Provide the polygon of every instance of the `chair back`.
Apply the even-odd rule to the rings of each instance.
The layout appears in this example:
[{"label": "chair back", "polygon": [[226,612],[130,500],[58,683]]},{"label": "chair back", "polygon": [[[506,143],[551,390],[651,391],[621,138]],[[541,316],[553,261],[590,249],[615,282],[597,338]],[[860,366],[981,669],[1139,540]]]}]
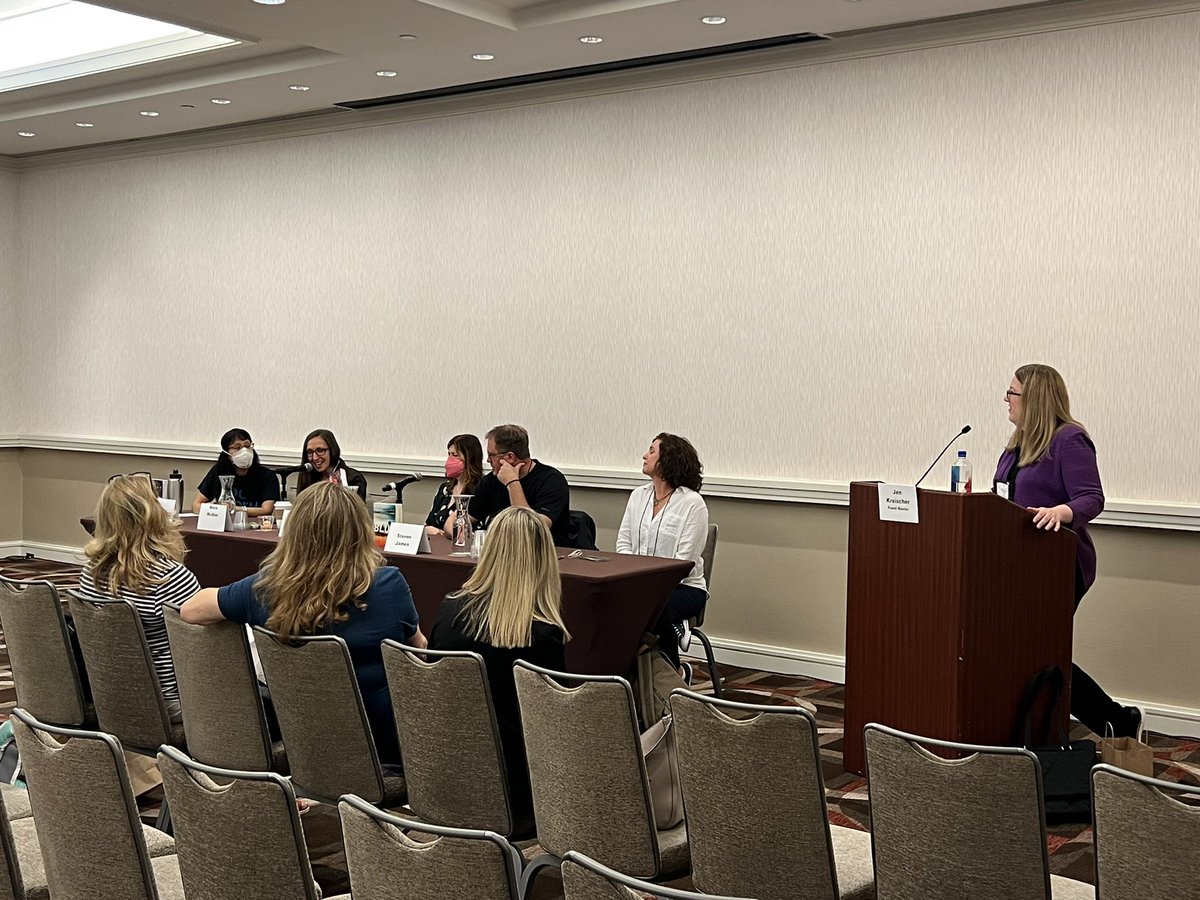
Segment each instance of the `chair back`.
[{"label": "chair back", "polygon": [[821,769],[816,720],[801,707],[760,706],[717,699],[677,688],[669,700],[676,736],[679,774],[684,796],[694,883],[698,889],[721,893],[743,892],[765,900],[837,900],[839,893]]},{"label": "chair back", "polygon": [[514,826],[508,791],[506,769],[484,659],[474,652],[417,650],[387,639],[381,647],[402,754],[410,808],[423,821],[450,827],[483,829],[510,836]]},{"label": "chair back", "polygon": [[1200,807],[1181,802],[1172,795],[1197,794],[1196,786],[1166,782],[1139,775],[1106,764],[1094,767],[1091,774],[1094,816],[1098,899],[1103,900],[1136,897],[1140,900],[1166,900],[1197,895],[1197,850],[1200,846]]},{"label": "chair back", "polygon": [[292,778],[301,792],[332,803],[344,793],[355,793],[373,802],[382,802],[386,793],[372,733],[360,695],[349,650],[343,639],[333,635],[299,637],[286,641],[264,627],[255,626],[256,645],[288,756]]},{"label": "chair back", "polygon": [[[353,899],[358,900],[455,900],[472,897],[481,900],[519,900],[518,877],[523,862],[520,854],[509,842],[495,832],[450,828],[400,818],[381,811],[357,797],[349,794],[341,798],[339,808]],[[415,840],[407,835],[410,830],[433,836],[433,840]]]},{"label": "chair back", "polygon": [[654,879],[659,874],[660,856],[632,690],[627,680],[614,676],[579,676],[551,671],[518,660],[514,672],[528,760],[539,844],[558,858],[575,849],[619,870]]},{"label": "chair back", "polygon": [[573,851],[567,854],[561,867],[564,890],[564,900],[640,900],[647,895],[666,900],[739,900],[732,897],[725,897],[665,887],[624,875],[580,853]]},{"label": "chair back", "polygon": [[173,744],[177,742],[137,610],[131,601],[124,599],[89,600],[74,591],[68,591],[68,603],[87,668],[99,729],[117,738],[126,749],[152,756],[162,744]]},{"label": "chair back", "polygon": [[245,626],[227,621],[211,625],[194,625],[184,622],[177,607],[166,604],[163,611],[178,687],[189,756],[198,762],[227,769],[250,771],[268,771],[274,768],[272,746]]},{"label": "chair back", "polygon": [[0,623],[6,644],[18,704],[40,720],[61,725],[83,725],[87,719],[87,705],[80,675],[57,589],[50,581],[17,581],[0,576]]},{"label": "chair back", "polygon": [[[1027,900],[1051,897],[1040,766],[1035,756],[1023,748],[975,746],[928,739],[871,723],[864,730],[871,806],[872,837],[878,898],[932,899],[983,895],[1000,900]],[[926,748],[937,747],[960,757],[946,760]]]},{"label": "chair back", "polygon": [[197,763],[176,748],[166,747],[157,755],[165,795],[170,807],[177,842],[179,867],[187,900],[226,900],[233,897],[251,897],[257,900],[319,900],[292,788],[282,776],[272,772],[233,771]]},{"label": "chair back", "polygon": [[[719,531],[718,524],[710,522],[707,529],[705,544],[702,553],[702,567],[706,588],[711,596],[712,586],[712,574]],[[698,628],[703,625],[706,611],[702,608],[700,612],[690,620],[693,627]]]},{"label": "chair back", "polygon": [[587,512],[580,510],[568,510],[568,546],[573,548],[594,551],[598,549],[596,543],[596,528],[594,520]]},{"label": "chair back", "polygon": [[47,886],[51,897],[73,898],[86,897],[90,900],[157,900],[158,894],[120,742],[109,734],[44,725],[20,708],[14,710],[14,732],[21,754],[42,849]]}]

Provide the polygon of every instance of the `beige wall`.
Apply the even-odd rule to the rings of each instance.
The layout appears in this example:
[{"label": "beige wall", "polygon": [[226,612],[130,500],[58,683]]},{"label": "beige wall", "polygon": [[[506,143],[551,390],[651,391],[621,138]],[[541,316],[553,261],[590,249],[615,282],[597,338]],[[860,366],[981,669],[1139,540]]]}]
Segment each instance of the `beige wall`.
[{"label": "beige wall", "polygon": [[19,401],[22,394],[18,381],[21,359],[19,329],[19,294],[23,272],[19,259],[20,253],[18,225],[18,178],[17,173],[0,169],[0,437],[14,434],[20,430]]},{"label": "beige wall", "polygon": [[[711,498],[710,517],[722,527],[714,572],[713,597],[705,629],[714,637],[784,650],[775,668],[803,672],[806,659],[844,653],[847,512],[845,508]],[[1154,706],[1200,710],[1200,682],[1195,661],[1200,632],[1200,534],[1121,527],[1098,527],[1099,578],[1076,619],[1076,657],[1112,694]],[[180,465],[191,493],[209,463],[61,451],[23,450],[20,455],[24,497],[24,540],[78,548],[86,539],[77,519],[91,512],[108,475],[145,469],[164,476],[173,465]],[[627,495],[621,491],[577,489],[571,506],[589,511],[598,523],[600,547],[611,549]],[[405,490],[407,521],[423,520],[438,481],[429,478]],[[384,473],[367,476],[374,489],[395,477]],[[16,467],[4,464],[0,473],[9,473]]]},{"label": "beige wall", "polygon": [[14,449],[0,449],[0,542],[19,541],[23,539],[22,528],[22,476],[20,462],[21,451]]}]

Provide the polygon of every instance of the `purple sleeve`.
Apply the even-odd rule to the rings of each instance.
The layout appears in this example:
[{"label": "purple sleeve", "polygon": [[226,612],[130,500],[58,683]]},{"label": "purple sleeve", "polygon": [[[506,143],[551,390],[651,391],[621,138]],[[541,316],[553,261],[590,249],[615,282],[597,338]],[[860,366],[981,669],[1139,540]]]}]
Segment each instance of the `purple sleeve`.
[{"label": "purple sleeve", "polygon": [[1063,484],[1068,498],[1066,503],[1073,511],[1072,527],[1085,526],[1103,510],[1105,501],[1103,490],[1098,470],[1095,447],[1089,437],[1082,430],[1072,429],[1060,437],[1060,445],[1054,449],[1060,456],[1060,470]]}]

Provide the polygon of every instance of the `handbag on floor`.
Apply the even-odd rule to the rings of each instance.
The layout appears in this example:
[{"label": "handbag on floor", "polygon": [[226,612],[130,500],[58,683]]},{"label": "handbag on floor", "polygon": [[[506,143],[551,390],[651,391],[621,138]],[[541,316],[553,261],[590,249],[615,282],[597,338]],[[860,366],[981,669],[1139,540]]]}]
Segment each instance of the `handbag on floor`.
[{"label": "handbag on floor", "polygon": [[[1057,666],[1051,666],[1033,676],[1028,685],[1018,715],[1018,726],[1021,730],[1021,745],[1035,754],[1041,767],[1046,821],[1052,823],[1091,822],[1090,770],[1096,763],[1096,743],[1089,738],[1071,742],[1059,714],[1064,678],[1062,670]],[[1033,720],[1039,697],[1047,688],[1050,692],[1043,732],[1048,743],[1056,735],[1056,743],[1033,747]]]},{"label": "handbag on floor", "polygon": [[1111,725],[1106,728],[1106,733],[1099,743],[1100,761],[1139,775],[1154,777],[1154,751],[1149,745],[1133,737],[1115,737],[1110,734]]},{"label": "handbag on floor", "polygon": [[0,783],[25,787],[22,770],[19,749],[14,737],[11,718],[0,724]]},{"label": "handbag on floor", "polygon": [[641,734],[641,744],[650,790],[656,829],[661,830],[673,828],[684,820],[682,789],[679,777],[672,717],[668,711],[653,725]]}]

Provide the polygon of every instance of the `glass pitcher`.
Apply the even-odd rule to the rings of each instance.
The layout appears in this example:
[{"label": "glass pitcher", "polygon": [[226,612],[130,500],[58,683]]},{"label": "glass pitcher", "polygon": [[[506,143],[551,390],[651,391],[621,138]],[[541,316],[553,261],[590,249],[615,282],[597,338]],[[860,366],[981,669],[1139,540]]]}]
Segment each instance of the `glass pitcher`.
[{"label": "glass pitcher", "polygon": [[231,513],[235,509],[236,503],[233,492],[233,484],[235,476],[231,475],[220,475],[221,491],[220,495],[216,502],[226,506]]},{"label": "glass pitcher", "polygon": [[455,548],[450,555],[455,556],[471,556],[473,543],[473,528],[468,511],[469,504],[473,495],[459,495],[455,500],[455,519],[453,544]]}]

